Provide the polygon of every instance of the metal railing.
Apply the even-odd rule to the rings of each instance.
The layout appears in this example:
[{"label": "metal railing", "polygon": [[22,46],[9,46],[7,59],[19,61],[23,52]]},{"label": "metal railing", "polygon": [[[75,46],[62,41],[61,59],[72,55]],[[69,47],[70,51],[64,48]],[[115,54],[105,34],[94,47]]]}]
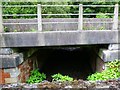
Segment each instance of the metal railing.
[{"label": "metal railing", "polygon": [[[75,23],[78,24],[77,30],[83,30],[83,24],[86,23],[111,23],[113,24],[112,29],[114,30],[118,30],[118,18],[119,10],[119,6],[118,4],[114,5],[81,5],[83,4],[77,5],[39,5],[41,4],[35,5],[9,5],[5,6],[1,4],[0,5],[0,23],[1,21],[0,26],[0,32],[4,32],[3,24],[4,25],[13,25],[18,24],[16,25],[24,24],[22,25],[26,24],[24,25],[29,24],[37,24],[38,26],[38,31],[42,31],[42,28],[43,24],[50,24],[54,23],[55,25],[55,23],[60,24],[71,23],[71,24]],[[83,10],[86,7],[94,7],[98,8],[102,7],[107,8],[107,7],[114,8],[114,12],[112,13],[105,13],[105,15],[112,15],[113,17],[113,21],[109,22],[110,21],[104,22],[84,22],[83,20],[84,16],[89,15],[96,15],[99,13],[84,13]],[[62,14],[56,13],[58,14],[46,14],[42,13],[42,8],[44,7],[77,7],[79,8],[78,13],[74,14],[75,13]],[[37,11],[36,14],[2,14],[2,8],[6,8],[7,7],[12,7],[10,8],[15,7],[37,7]],[[3,23],[3,17],[4,17],[6,16],[10,17],[11,16],[37,16],[37,22],[20,23]],[[78,22],[42,22],[42,16],[50,16],[48,15],[53,16],[59,16],[63,15],[64,17],[64,15],[71,16],[78,16]]]}]

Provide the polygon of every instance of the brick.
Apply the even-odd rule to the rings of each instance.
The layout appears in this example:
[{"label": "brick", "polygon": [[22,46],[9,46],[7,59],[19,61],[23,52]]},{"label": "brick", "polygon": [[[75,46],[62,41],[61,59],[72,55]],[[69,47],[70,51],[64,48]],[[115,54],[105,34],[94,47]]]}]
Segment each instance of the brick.
[{"label": "brick", "polygon": [[10,78],[10,73],[5,73],[3,74],[4,78]]},{"label": "brick", "polygon": [[1,76],[4,72],[4,70],[2,69],[0,69],[0,74]]},{"label": "brick", "polygon": [[2,69],[0,69],[0,84],[4,84],[5,83],[3,75],[4,74],[4,70]]},{"label": "brick", "polygon": [[0,84],[4,84],[5,82],[4,78],[0,78]]},{"label": "brick", "polygon": [[17,83],[18,82],[18,78],[5,78],[5,82],[6,84],[9,83]]}]

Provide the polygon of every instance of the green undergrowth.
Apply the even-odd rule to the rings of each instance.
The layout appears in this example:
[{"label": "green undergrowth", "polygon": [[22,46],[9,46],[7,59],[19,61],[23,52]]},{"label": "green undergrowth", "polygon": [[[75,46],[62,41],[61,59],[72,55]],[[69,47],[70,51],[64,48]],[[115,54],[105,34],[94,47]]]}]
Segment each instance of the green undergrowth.
[{"label": "green undergrowth", "polygon": [[107,67],[106,70],[102,71],[101,73],[97,72],[89,76],[88,77],[87,79],[91,81],[95,81],[104,80],[116,79],[120,78],[120,61],[119,60],[115,60],[107,63]]},{"label": "green undergrowth", "polygon": [[68,75],[63,76],[63,75],[59,73],[57,74],[52,75],[53,81],[63,81],[61,82],[66,81],[73,81],[73,78],[68,76]]},{"label": "green undergrowth", "polygon": [[[107,80],[116,79],[120,78],[120,61],[118,60],[113,60],[115,61],[108,62],[106,65],[107,68],[103,71],[101,72],[97,72],[89,76],[88,76],[87,80],[92,81],[96,81]],[[35,83],[39,83],[45,80],[46,80],[46,75],[44,73],[40,73],[38,69],[36,69],[32,71],[31,72],[30,76],[26,82],[30,84]],[[57,74],[51,75],[52,79],[52,81],[58,81],[62,82],[67,81],[73,81],[74,79],[73,78],[68,76],[69,75],[63,75],[59,73]]]},{"label": "green undergrowth", "polygon": [[30,84],[35,83],[39,83],[46,79],[46,75],[44,73],[40,73],[38,69],[31,71],[31,74],[29,78],[26,82]]},{"label": "green undergrowth", "polygon": [[[45,80],[46,79],[46,75],[44,73],[40,73],[38,69],[31,71],[31,75],[30,76],[26,82],[30,84],[35,83],[39,83]],[[68,76],[68,75],[63,76],[62,74],[58,73],[59,74],[55,74],[50,77],[52,77],[52,81],[58,81],[62,82],[67,81],[73,81],[73,78]]]}]

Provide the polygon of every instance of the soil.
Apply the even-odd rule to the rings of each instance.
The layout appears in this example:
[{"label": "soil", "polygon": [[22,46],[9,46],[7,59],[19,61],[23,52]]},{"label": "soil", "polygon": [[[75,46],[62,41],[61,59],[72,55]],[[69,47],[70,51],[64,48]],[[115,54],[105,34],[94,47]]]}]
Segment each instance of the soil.
[{"label": "soil", "polygon": [[92,81],[93,82],[81,80],[75,80],[71,82],[65,81],[67,82],[52,81],[53,82],[46,81],[40,82],[42,83],[30,84],[23,83],[13,84],[9,84],[1,85],[1,89],[3,90],[7,90],[5,89],[9,90],[18,89],[16,90],[20,89],[19,90],[25,89],[29,90],[32,89],[36,89],[34,88],[39,89],[58,89],[56,90],[60,89],[58,90],[68,89],[72,89],[77,90],[75,89],[86,90],[94,90],[98,89],[103,90],[120,90],[120,80],[118,79],[119,80],[115,80],[99,81],[94,82]]}]

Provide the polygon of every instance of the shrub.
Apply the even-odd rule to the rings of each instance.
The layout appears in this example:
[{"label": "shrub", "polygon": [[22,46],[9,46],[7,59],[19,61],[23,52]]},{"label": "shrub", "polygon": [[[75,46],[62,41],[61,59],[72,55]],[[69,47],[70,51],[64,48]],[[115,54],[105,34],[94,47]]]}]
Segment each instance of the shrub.
[{"label": "shrub", "polygon": [[119,71],[120,65],[120,61],[118,60],[113,60],[115,61],[108,62],[107,65],[107,69],[100,73],[96,72],[96,73],[89,76],[88,77],[87,79],[92,81],[103,80],[115,79],[120,78],[120,69]]},{"label": "shrub", "polygon": [[46,79],[46,75],[44,73],[40,73],[38,69],[31,71],[31,74],[29,78],[26,82],[30,84],[35,83],[39,83]]}]

